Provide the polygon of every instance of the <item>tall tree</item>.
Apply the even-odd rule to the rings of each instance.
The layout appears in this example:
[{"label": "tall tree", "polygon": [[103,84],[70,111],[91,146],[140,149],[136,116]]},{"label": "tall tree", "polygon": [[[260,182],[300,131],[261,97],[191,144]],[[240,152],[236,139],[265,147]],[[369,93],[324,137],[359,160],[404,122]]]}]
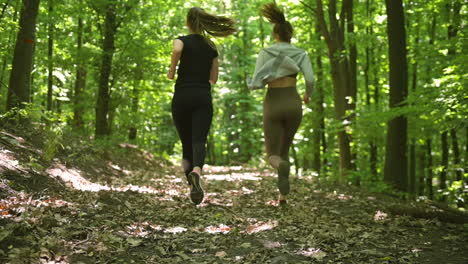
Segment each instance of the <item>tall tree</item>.
[{"label": "tall tree", "polygon": [[132,118],[131,123],[129,128],[129,132],[128,139],[130,140],[134,140],[137,138],[138,114],[139,109],[140,93],[140,86],[144,76],[143,75],[143,71],[140,65],[137,64],[134,71],[135,71],[135,75],[132,92],[131,105],[131,114]]},{"label": "tall tree", "polygon": [[[313,109],[317,116],[317,119],[314,125],[313,134],[312,134],[314,150],[313,151],[313,159],[312,166],[315,171],[320,175],[322,167],[322,151],[325,152],[326,150],[325,129],[324,112],[323,77],[323,71],[322,56],[319,52],[316,57],[316,63],[317,67],[316,76],[316,90],[313,96],[313,106],[317,109]],[[320,29],[317,24],[316,30],[317,38],[320,42],[321,38]]]},{"label": "tall tree", "polygon": [[110,98],[109,81],[111,73],[113,56],[115,51],[115,35],[117,30],[116,11],[116,5],[112,2],[108,2],[105,8],[106,12],[105,14],[104,33],[104,37],[102,47],[102,55],[97,99],[96,108],[96,115],[95,134],[96,138],[102,137],[110,134],[108,118]]},{"label": "tall tree", "polygon": [[353,169],[353,156],[351,152],[351,135],[345,130],[353,116],[347,116],[347,110],[354,110],[356,100],[353,81],[354,79],[350,75],[353,67],[350,62],[350,58],[346,54],[350,53],[346,50],[345,38],[345,26],[346,18],[351,18],[349,9],[352,8],[352,0],[343,0],[340,19],[337,19],[337,0],[330,0],[328,3],[329,22],[330,26],[328,26],[325,18],[322,0],[316,0],[316,12],[321,32],[327,44],[328,50],[328,54],[331,64],[331,73],[333,82],[334,92],[335,113],[336,119],[344,124],[344,128],[338,132],[338,136],[340,155],[340,174],[343,181],[347,177],[348,171]]},{"label": "tall tree", "polygon": [[23,103],[28,103],[30,100],[30,82],[34,52],[35,38],[35,28],[39,5],[40,0],[23,0],[23,4],[20,15],[19,28],[17,36],[13,58],[11,74],[10,75],[9,86],[7,100],[7,111],[15,107],[24,107]]},{"label": "tall tree", "polygon": [[51,111],[52,109],[53,95],[53,51],[54,31],[53,10],[53,6],[54,8],[53,1],[55,0],[48,0],[48,55],[47,60],[48,64],[47,69],[48,67],[47,96],[47,110]]},{"label": "tall tree", "polygon": [[[416,156],[416,135],[412,135],[410,140],[409,155],[409,179],[408,192],[413,195],[417,194],[416,193],[416,169],[417,165]],[[419,40],[420,16],[419,14],[415,14],[416,29],[414,34],[415,38],[413,42],[412,51],[412,56],[417,58],[419,47]],[[414,59],[412,64],[411,85],[411,92],[413,95],[416,91],[418,80],[418,60]],[[408,14],[407,24],[410,29],[410,18]],[[412,5],[407,8],[411,9]]]},{"label": "tall tree", "polygon": [[[78,15],[78,16],[76,52],[76,77],[74,86],[73,109],[74,114],[73,119],[74,129],[82,130],[84,126],[83,116],[84,112],[83,102],[84,102],[83,92],[84,92],[86,85],[86,80],[87,72],[86,67],[84,62],[83,49],[83,41],[84,25],[83,18],[81,12]],[[84,1],[80,0],[79,5],[81,7],[83,7],[83,2]]]},{"label": "tall tree", "polygon": [[[371,100],[371,82],[370,78],[371,74],[371,65],[374,65],[374,71],[376,71],[373,76],[374,80],[374,105],[378,106],[379,101],[378,94],[378,68],[376,65],[377,61],[375,58],[374,46],[373,41],[368,41],[365,51],[366,62],[364,68],[364,82],[366,97],[366,104],[370,110],[372,105]],[[369,143],[369,157],[370,171],[372,176],[375,177],[377,174],[378,152],[376,141],[374,138],[370,138]],[[369,22],[366,28],[366,35],[368,38],[370,40],[374,33],[373,26],[373,1],[367,0],[366,3],[366,16]]]},{"label": "tall tree", "polygon": [[[403,5],[402,0],[386,0],[387,24],[387,31],[389,42],[390,81],[390,107],[394,109],[403,105],[408,93],[408,73],[407,66],[406,33],[405,29]],[[402,191],[407,191],[407,183],[408,179],[407,174],[407,121],[406,117],[401,115],[393,119],[388,122],[384,175],[384,180]]]}]

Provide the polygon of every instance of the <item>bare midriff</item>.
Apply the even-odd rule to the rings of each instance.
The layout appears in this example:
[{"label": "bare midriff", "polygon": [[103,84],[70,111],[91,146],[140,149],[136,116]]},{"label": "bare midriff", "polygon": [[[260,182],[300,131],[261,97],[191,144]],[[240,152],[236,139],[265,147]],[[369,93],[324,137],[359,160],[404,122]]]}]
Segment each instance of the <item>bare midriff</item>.
[{"label": "bare midriff", "polygon": [[268,83],[268,88],[278,88],[291,87],[295,87],[296,85],[296,78],[290,77],[283,77],[276,79]]}]

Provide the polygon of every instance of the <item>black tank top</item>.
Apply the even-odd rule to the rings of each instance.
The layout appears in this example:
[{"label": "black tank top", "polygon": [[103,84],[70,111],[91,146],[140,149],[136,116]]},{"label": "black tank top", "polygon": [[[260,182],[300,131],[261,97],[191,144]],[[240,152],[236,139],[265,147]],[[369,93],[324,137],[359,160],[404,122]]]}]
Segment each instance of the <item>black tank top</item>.
[{"label": "black tank top", "polygon": [[184,44],[177,73],[178,75],[176,83],[176,87],[186,86],[190,84],[189,86],[206,86],[210,87],[209,81],[211,68],[213,59],[218,56],[218,52],[212,47],[208,43],[202,35],[196,34],[190,34],[190,35],[178,37]]}]

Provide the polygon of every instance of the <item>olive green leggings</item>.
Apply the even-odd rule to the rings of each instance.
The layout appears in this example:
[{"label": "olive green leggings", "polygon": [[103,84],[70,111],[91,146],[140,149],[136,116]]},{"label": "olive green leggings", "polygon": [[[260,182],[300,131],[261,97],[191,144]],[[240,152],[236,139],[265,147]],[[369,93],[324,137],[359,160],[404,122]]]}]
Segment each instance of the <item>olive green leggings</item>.
[{"label": "olive green leggings", "polygon": [[[282,159],[288,161],[288,157],[289,149],[292,143],[295,134],[301,122],[302,116],[302,108],[301,99],[295,87],[285,87],[283,88],[268,88],[266,96],[263,105],[263,124],[265,140],[266,150],[268,157],[274,156],[278,156]],[[277,167],[277,163],[275,164],[270,160],[273,167]]]}]

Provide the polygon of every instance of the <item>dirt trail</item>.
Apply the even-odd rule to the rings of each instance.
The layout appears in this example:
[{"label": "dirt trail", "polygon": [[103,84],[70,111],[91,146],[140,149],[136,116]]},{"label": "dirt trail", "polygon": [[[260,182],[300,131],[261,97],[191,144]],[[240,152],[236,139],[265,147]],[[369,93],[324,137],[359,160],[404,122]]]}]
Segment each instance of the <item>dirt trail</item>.
[{"label": "dirt trail", "polygon": [[[0,204],[0,263],[435,263],[468,264],[468,237],[464,226],[402,216],[394,216],[384,210],[387,204],[399,202],[359,191],[337,189],[314,181],[312,177],[291,178],[292,190],[287,207],[279,207],[276,202],[276,179],[271,171],[252,168],[207,166],[203,177],[206,197],[202,204],[195,206],[188,200],[188,187],[181,172],[176,168],[150,163],[146,166],[134,166],[128,162],[105,161],[66,163],[56,162],[46,168],[33,170],[3,146],[0,151],[1,163],[0,189],[10,191],[1,195]],[[31,180],[38,182],[31,187]]]}]

